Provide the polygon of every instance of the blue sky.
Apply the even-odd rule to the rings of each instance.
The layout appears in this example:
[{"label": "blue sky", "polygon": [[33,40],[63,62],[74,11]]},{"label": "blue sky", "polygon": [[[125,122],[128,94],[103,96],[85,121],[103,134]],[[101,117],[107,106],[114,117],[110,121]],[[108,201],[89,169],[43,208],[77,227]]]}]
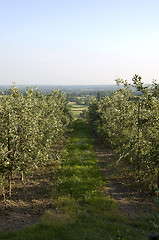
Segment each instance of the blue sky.
[{"label": "blue sky", "polygon": [[0,84],[11,84],[13,80],[18,84],[52,84],[56,85],[71,84],[114,84],[116,77],[131,80],[134,74],[140,75],[145,83],[150,82],[154,79],[159,79],[159,0],[153,0],[73,0],[0,0]]}]

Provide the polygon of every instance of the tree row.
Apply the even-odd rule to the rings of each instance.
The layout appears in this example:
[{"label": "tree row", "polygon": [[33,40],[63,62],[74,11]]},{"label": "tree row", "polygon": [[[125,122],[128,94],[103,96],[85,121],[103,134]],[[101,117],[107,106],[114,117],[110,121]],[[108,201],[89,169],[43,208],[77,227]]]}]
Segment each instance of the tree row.
[{"label": "tree row", "polygon": [[125,80],[117,79],[116,81],[119,87],[112,95],[101,99],[100,96],[94,97],[89,104],[88,119],[92,129],[99,137],[102,141],[110,144],[117,154],[117,161],[122,162],[126,166],[128,171],[135,176],[137,181],[144,180],[146,184],[159,187],[159,86],[155,81],[150,85],[145,85],[142,81],[141,77],[135,75],[132,80],[132,84],[130,84]]},{"label": "tree row", "polygon": [[57,90],[53,91],[47,96],[39,92],[38,89],[27,89],[23,95],[13,84],[8,95],[4,94],[0,96],[0,168],[0,176],[1,190],[5,191],[5,184],[9,181],[9,195],[11,198],[11,184],[13,173],[27,174],[39,166],[42,166],[54,160],[56,156],[55,151],[56,145],[60,143],[64,137],[66,129],[71,119],[69,107],[66,101],[65,95]]}]

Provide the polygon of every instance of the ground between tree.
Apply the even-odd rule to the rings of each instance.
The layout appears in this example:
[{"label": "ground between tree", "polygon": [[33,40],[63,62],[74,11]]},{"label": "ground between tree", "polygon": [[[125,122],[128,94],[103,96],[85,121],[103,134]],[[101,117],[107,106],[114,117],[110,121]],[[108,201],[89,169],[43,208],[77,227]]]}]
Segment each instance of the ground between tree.
[{"label": "ground between tree", "polygon": [[[0,204],[0,230],[5,232],[19,230],[31,225],[38,223],[42,215],[49,209],[55,209],[49,196],[49,192],[53,185],[54,172],[52,172],[52,168],[48,167],[48,168],[39,169],[29,178],[25,178],[23,183],[15,179],[15,181],[18,181],[13,189],[13,195],[12,199],[6,199],[5,201],[1,199]],[[153,198],[149,194],[149,192],[138,190],[140,189],[135,189],[129,185],[127,183],[124,178],[116,174],[117,170],[115,166],[114,157],[113,151],[109,148],[102,148],[96,145],[95,150],[96,157],[99,164],[100,170],[103,176],[103,179],[107,181],[105,186],[104,193],[109,193],[111,197],[115,199],[117,203],[122,214],[126,215],[129,218],[136,216],[145,215],[150,215],[156,208]]]},{"label": "ground between tree", "polygon": [[157,205],[154,200],[154,197],[151,192],[147,189],[142,189],[142,185],[136,185],[136,187],[133,181],[132,183],[133,180],[128,177],[126,177],[125,172],[123,175],[122,169],[118,169],[118,167],[116,163],[113,151],[109,148],[105,148],[100,146],[96,146],[95,151],[96,157],[101,171],[104,179],[108,181],[107,182],[104,192],[109,193],[112,198],[116,200],[117,203],[122,214],[129,218],[135,217],[143,215],[144,216],[149,216],[153,214],[153,211],[156,211]]}]

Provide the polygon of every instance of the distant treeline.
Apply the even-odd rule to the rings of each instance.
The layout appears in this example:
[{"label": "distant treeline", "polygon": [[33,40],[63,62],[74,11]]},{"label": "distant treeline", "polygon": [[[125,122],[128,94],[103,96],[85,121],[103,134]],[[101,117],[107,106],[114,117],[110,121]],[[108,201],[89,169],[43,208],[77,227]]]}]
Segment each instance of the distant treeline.
[{"label": "distant treeline", "polygon": [[[46,95],[49,95],[53,90],[58,89],[66,94],[66,98],[68,102],[75,102],[78,104],[84,105],[88,105],[90,98],[90,96],[100,96],[101,98],[106,96],[110,96],[112,92],[116,90],[119,87],[116,85],[97,85],[91,86],[80,85],[78,86],[74,85],[64,86],[38,85],[36,88],[42,93]],[[9,85],[1,85],[0,88],[0,95],[5,94],[5,95],[9,95],[11,94],[10,87]],[[19,91],[24,95],[25,95],[26,89],[27,88],[26,85],[22,85],[18,86]]]},{"label": "distant treeline", "polygon": [[[117,89],[118,91],[119,86],[117,84],[115,85],[60,85],[62,86],[54,85],[37,85],[37,87],[36,88],[42,93],[46,95],[49,95],[50,93],[51,92],[58,89],[59,91],[64,93],[66,94],[66,98],[68,102],[76,102],[77,104],[88,105],[90,100],[90,96],[94,96],[98,98],[98,99],[103,98],[107,96],[111,96]],[[0,85],[0,95],[4,94],[7,95],[11,94],[10,87],[9,85]],[[27,87],[26,85],[18,85],[17,87],[22,94],[25,95],[25,94]],[[134,90],[133,94],[136,95],[140,94],[134,89]],[[29,88],[33,88],[34,90],[34,86],[29,86]]]}]

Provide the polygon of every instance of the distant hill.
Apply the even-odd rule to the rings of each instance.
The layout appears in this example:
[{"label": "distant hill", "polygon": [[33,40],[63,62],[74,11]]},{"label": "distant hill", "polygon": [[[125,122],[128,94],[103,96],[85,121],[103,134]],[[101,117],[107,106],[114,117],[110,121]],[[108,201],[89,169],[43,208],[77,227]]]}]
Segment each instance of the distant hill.
[{"label": "distant hill", "polygon": [[[54,90],[55,89],[59,89],[65,92],[74,91],[103,91],[101,90],[110,91],[114,91],[119,88],[118,87],[117,85],[16,85],[19,89],[21,91],[25,91],[27,87],[36,87],[40,90],[39,91],[45,92],[49,92]],[[0,85],[0,91],[4,91],[9,89],[12,86],[10,85]]]}]

